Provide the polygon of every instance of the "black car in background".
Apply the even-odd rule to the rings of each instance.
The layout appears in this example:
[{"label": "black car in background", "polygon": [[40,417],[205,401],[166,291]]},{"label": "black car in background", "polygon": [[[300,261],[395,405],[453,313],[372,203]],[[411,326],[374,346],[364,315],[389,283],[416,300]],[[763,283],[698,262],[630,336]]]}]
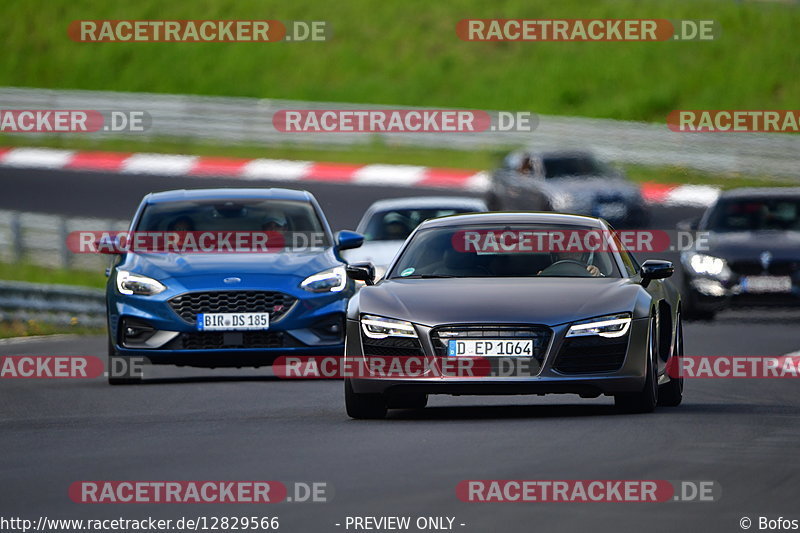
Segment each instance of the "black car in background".
[{"label": "black car in background", "polygon": [[734,306],[800,306],[800,188],[747,188],[724,192],[699,220],[684,222],[680,228],[707,232],[707,246],[700,250],[682,253],[684,309],[687,317],[710,319],[721,309]]},{"label": "black car in background", "polygon": [[523,210],[528,211],[552,211],[603,218],[615,226],[644,227],[648,221],[646,206],[640,188],[629,180],[622,172],[599,161],[589,152],[579,151],[552,151],[544,152],[514,151],[506,157],[501,167],[492,174],[486,200],[489,210],[496,211]]}]

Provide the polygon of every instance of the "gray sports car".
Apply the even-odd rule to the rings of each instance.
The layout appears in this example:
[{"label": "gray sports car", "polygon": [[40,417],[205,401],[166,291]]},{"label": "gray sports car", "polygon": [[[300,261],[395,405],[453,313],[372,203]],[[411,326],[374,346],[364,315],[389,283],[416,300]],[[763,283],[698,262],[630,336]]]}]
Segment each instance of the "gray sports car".
[{"label": "gray sports car", "polygon": [[[678,405],[682,399],[683,378],[671,378],[666,370],[668,358],[683,355],[680,294],[667,279],[674,271],[670,261],[649,260],[639,265],[614,237],[611,228],[602,219],[549,213],[485,213],[449,216],[425,221],[413,232],[387,271],[386,277],[373,285],[374,270],[369,263],[348,265],[348,275],[367,284],[349,303],[346,330],[345,363],[367,367],[367,372],[345,378],[346,411],[352,418],[382,418],[390,408],[424,408],[429,394],[476,395],[574,393],[582,397],[613,396],[618,407],[625,412],[650,412],[658,405]],[[608,234],[615,245],[585,252],[523,246],[521,236],[590,233]],[[426,374],[390,376],[372,371],[371,358],[424,358]],[[486,371],[476,376],[435,371],[465,356],[481,360]],[[495,238],[512,240],[498,246],[484,245]],[[510,373],[497,371],[510,365],[516,370]]]}]

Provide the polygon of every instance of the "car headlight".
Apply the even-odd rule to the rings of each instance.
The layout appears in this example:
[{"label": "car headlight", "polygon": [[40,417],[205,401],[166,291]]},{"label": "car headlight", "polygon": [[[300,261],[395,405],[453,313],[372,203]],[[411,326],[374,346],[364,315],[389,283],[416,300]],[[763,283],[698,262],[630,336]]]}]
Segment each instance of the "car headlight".
[{"label": "car headlight", "polygon": [[312,292],[337,292],[342,291],[345,287],[347,282],[347,278],[344,266],[338,266],[310,276],[305,279],[300,285],[302,289]]},{"label": "car headlight", "polygon": [[166,286],[154,279],[122,270],[118,270],[116,276],[116,283],[117,289],[121,294],[130,295],[134,294],[143,295],[153,295],[158,294],[166,290]]},{"label": "car headlight", "polygon": [[361,320],[362,329],[367,337],[375,339],[383,339],[389,337],[407,337],[416,338],[417,335],[413,325],[409,322],[372,315],[362,315]]},{"label": "car headlight", "polygon": [[698,274],[707,275],[725,280],[729,278],[731,273],[725,260],[721,258],[704,254],[696,253],[692,253],[684,256],[684,264],[688,266],[691,270]]},{"label": "car headlight", "polygon": [[576,322],[571,325],[566,336],[568,337],[589,336],[597,335],[603,337],[611,338],[624,336],[628,332],[631,321],[631,313],[620,313],[622,314],[609,315]]}]

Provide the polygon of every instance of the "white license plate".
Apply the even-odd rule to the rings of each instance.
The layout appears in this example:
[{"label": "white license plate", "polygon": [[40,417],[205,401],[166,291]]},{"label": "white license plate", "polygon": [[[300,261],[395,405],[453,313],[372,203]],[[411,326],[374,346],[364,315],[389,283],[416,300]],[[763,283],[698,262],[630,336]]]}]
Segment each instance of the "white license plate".
[{"label": "white license plate", "polygon": [[481,356],[494,357],[506,356],[533,357],[533,340],[529,339],[525,340],[521,339],[484,339],[456,340],[452,339],[448,341],[448,356],[481,357]]},{"label": "white license plate", "polygon": [[743,292],[754,293],[787,293],[792,291],[792,281],[790,276],[749,276],[743,278],[741,282],[741,287]]},{"label": "white license plate", "polygon": [[269,313],[202,313],[197,315],[197,329],[201,331],[224,331],[247,330],[266,330],[269,326]]}]

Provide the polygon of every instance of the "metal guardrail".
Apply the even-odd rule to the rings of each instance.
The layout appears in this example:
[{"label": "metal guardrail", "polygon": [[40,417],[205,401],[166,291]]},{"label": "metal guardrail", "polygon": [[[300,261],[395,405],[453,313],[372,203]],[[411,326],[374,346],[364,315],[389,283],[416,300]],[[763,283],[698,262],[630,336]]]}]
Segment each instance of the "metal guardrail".
[{"label": "metal guardrail", "polygon": [[604,160],[651,165],[674,165],[714,172],[769,175],[800,179],[800,135],[749,133],[678,133],[668,130],[665,124],[540,115],[538,127],[532,132],[425,133],[283,133],[273,128],[272,119],[276,111],[288,109],[410,109],[409,107],[246,98],[211,97],[161,94],[16,88],[0,88],[0,109],[61,109],[138,110],[147,111],[152,117],[152,127],[140,134],[100,132],[88,134],[46,134],[51,135],[134,136],[147,139],[166,138],[193,139],[232,144],[289,144],[343,146],[373,143],[376,138],[388,145],[420,146],[467,150],[482,148],[504,150],[511,147],[592,149]]},{"label": "metal guardrail", "polygon": [[0,321],[31,320],[62,325],[79,325],[93,327],[101,327],[106,323],[105,291],[101,289],[21,282],[0,281]]},{"label": "metal guardrail", "polygon": [[70,251],[67,242],[68,235],[74,231],[123,231],[128,229],[129,221],[76,217],[65,217],[56,215],[0,210],[0,261],[10,263],[28,263],[48,267],[100,271],[109,261],[108,256],[96,254],[77,254]]}]

